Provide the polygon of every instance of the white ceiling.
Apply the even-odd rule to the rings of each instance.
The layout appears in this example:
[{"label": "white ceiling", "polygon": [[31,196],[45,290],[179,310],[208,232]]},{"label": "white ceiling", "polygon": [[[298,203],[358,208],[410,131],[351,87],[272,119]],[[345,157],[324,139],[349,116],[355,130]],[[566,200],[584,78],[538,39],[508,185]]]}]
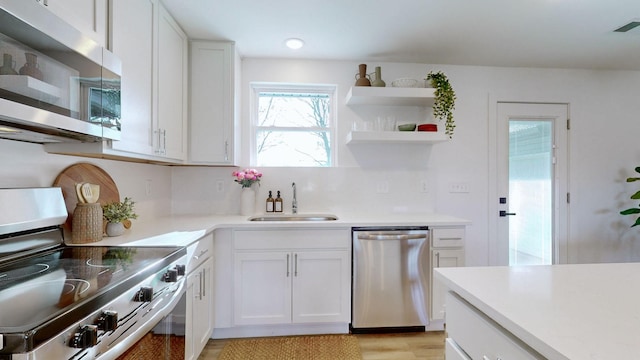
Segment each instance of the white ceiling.
[{"label": "white ceiling", "polygon": [[[640,27],[625,33],[614,33],[613,30],[633,20],[640,20],[640,0],[302,0],[161,0],[191,38],[235,41],[237,48],[243,57],[258,58],[291,58],[471,65],[606,69],[640,70]],[[306,44],[301,50],[293,51],[284,47],[284,40],[290,37],[302,38]]]}]

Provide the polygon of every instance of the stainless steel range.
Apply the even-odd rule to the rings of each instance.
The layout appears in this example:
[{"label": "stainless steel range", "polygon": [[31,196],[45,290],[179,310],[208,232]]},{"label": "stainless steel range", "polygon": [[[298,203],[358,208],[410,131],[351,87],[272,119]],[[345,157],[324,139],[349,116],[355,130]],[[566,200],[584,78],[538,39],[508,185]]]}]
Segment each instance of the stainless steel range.
[{"label": "stainless steel range", "polygon": [[61,190],[57,188],[32,188],[28,189],[0,189],[0,359],[115,359],[148,333],[171,312],[184,294],[186,250],[182,248],[64,246],[61,224],[65,222],[67,214]]}]

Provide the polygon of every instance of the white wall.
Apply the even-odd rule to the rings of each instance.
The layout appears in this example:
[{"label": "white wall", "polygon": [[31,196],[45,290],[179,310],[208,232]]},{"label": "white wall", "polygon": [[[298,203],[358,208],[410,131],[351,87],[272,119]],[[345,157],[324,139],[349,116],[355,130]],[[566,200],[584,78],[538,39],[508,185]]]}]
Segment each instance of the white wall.
[{"label": "white wall", "polygon": [[[162,166],[69,156],[49,154],[44,151],[42,145],[0,139],[0,164],[2,170],[0,174],[0,188],[27,187],[47,187],[52,186],[58,174],[70,165],[80,162],[89,162],[105,170],[112,178],[118,188],[121,199],[125,197],[130,197],[136,202],[135,209],[139,216],[138,220],[133,220],[134,228],[136,221],[144,221],[158,216],[170,214],[171,205],[170,168]],[[151,180],[151,194],[147,196],[146,187],[147,178]]]},{"label": "white wall", "polygon": [[[388,111],[384,109],[363,110],[344,105],[345,97],[357,71],[357,62],[283,60],[278,59],[244,59],[242,68],[243,148],[247,148],[249,82],[259,81],[322,83],[338,85],[338,169],[284,168],[262,169],[265,174],[258,197],[260,206],[268,190],[282,190],[286,201],[286,210],[290,209],[290,187],[292,180],[298,184],[301,211],[421,212],[432,211],[466,218],[474,222],[467,230],[467,262],[471,265],[489,264],[489,228],[496,220],[493,214],[488,214],[489,194],[488,172],[489,156],[488,132],[494,119],[488,119],[489,106],[495,106],[495,101],[556,102],[569,103],[572,128],[570,132],[570,188],[571,192],[569,262],[630,261],[640,259],[640,245],[636,245],[637,229],[628,229],[633,220],[617,213],[631,202],[624,200],[636,189],[623,181],[640,162],[640,149],[637,144],[637,136],[640,132],[640,87],[640,73],[549,69],[527,69],[368,62],[370,73],[377,66],[382,66],[382,77],[389,84],[398,77],[424,78],[430,70],[442,70],[448,75],[457,94],[455,117],[457,126],[453,141],[428,148],[424,146],[357,147],[345,145],[344,140],[354,121]],[[232,182],[231,168],[173,168],[174,208],[177,213],[237,213],[240,186]],[[471,190],[468,194],[448,193],[450,182],[469,182]],[[380,194],[376,192],[379,181],[389,181],[389,194]],[[420,193],[419,181],[425,179],[431,185],[428,193]],[[421,120],[419,111],[408,110],[404,115]],[[216,192],[216,181],[224,181],[224,192]],[[244,151],[242,165],[249,166],[248,155]]]}]

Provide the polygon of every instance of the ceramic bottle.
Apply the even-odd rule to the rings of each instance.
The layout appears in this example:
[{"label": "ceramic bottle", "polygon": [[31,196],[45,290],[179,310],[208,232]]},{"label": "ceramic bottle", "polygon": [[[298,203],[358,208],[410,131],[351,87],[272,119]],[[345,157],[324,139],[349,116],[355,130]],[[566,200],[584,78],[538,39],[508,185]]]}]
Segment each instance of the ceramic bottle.
[{"label": "ceramic bottle", "polygon": [[26,61],[24,65],[19,71],[20,75],[25,75],[30,76],[39,80],[43,80],[43,74],[39,68],[37,61],[37,55],[32,53],[25,53]]},{"label": "ceramic bottle", "polygon": [[378,65],[375,69],[375,79],[371,82],[371,86],[376,87],[385,87],[386,85],[386,83],[382,80],[381,75],[381,67],[379,66]]},{"label": "ceramic bottle", "polygon": [[12,59],[12,55],[10,54],[5,53],[4,55],[3,53],[3,64],[0,68],[0,75],[16,75],[18,74],[16,70],[14,68],[14,62]]}]

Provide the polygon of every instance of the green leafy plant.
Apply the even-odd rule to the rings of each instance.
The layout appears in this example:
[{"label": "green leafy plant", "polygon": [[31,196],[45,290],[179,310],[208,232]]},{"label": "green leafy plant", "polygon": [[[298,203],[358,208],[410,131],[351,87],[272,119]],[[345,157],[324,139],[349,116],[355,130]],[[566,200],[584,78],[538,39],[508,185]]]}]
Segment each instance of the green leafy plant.
[{"label": "green leafy plant", "polygon": [[125,197],[124,202],[114,202],[103,205],[103,215],[105,219],[109,222],[114,223],[121,222],[128,219],[136,219],[137,215],[134,211],[134,206],[135,202],[131,198]]},{"label": "green leafy plant", "polygon": [[[638,206],[621,211],[620,214],[625,215],[627,215],[640,214],[640,206]],[[635,200],[640,200],[640,190],[636,192],[630,197],[630,199]],[[631,182],[640,181],[640,177],[630,177],[626,179],[626,182]],[[635,222],[631,227],[635,226],[640,225],[640,217],[638,217]],[[640,173],[640,167],[636,167],[635,169],[636,173]]]},{"label": "green leafy plant", "polygon": [[446,75],[442,71],[434,72],[433,71],[428,73],[426,79],[435,90],[435,96],[433,108],[434,117],[439,120],[445,119],[445,134],[452,138],[455,127],[453,116],[453,112],[455,105],[456,95]]}]

